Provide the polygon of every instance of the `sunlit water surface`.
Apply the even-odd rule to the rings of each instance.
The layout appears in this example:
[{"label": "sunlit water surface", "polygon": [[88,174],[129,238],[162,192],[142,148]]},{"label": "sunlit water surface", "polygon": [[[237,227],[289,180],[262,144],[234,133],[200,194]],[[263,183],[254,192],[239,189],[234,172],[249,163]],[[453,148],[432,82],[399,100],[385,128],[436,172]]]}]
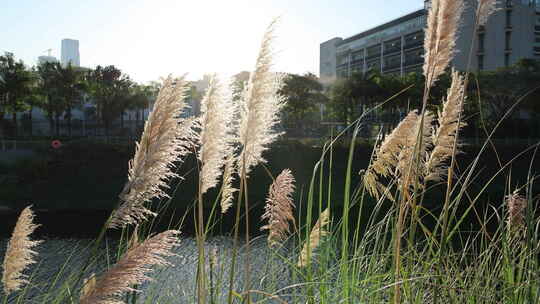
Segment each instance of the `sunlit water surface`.
[{"label": "sunlit water surface", "polygon": [[[60,291],[70,293],[73,303],[77,303],[78,291],[60,287],[70,281],[69,277],[78,273],[89,257],[91,239],[47,239],[37,247],[37,263],[27,271],[31,281],[25,289],[10,296],[8,303],[53,303]],[[144,292],[138,295],[137,303],[195,303],[197,259],[198,253],[195,238],[184,238],[175,250],[176,256],[167,259],[174,265],[169,267],[156,267],[150,275],[152,281],[137,288]],[[249,267],[250,289],[255,291],[252,296],[259,300],[267,299],[264,303],[284,303],[281,301],[269,299],[267,295],[259,292],[279,294],[281,299],[288,302],[294,298],[298,300],[295,288],[291,287],[293,275],[287,264],[294,263],[293,255],[284,247],[276,251],[269,249],[264,238],[259,237],[250,242]],[[229,290],[229,286],[233,239],[228,237],[214,237],[206,241],[206,271],[209,282],[208,303],[226,303]],[[108,240],[100,249],[102,253],[109,252],[99,260],[85,276],[93,272],[99,275],[108,265],[114,263],[118,241]],[[246,247],[244,242],[239,248],[235,278],[235,289],[244,290],[246,270]],[[0,256],[3,261],[7,243],[7,239],[0,239]],[[4,302],[4,296],[0,290],[0,299]]]}]

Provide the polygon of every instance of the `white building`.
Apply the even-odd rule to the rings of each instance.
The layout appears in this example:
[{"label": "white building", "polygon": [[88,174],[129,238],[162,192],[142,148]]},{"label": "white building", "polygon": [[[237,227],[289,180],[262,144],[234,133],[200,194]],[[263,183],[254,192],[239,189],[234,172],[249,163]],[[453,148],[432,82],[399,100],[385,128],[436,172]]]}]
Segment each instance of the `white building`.
[{"label": "white building", "polygon": [[48,62],[52,63],[57,62],[58,62],[57,58],[53,56],[39,56],[38,59],[38,65],[41,65]]},{"label": "white building", "polygon": [[78,40],[68,39],[63,39],[61,45],[61,61],[62,65],[67,66],[70,62],[72,66],[79,67],[80,65],[79,42]]}]

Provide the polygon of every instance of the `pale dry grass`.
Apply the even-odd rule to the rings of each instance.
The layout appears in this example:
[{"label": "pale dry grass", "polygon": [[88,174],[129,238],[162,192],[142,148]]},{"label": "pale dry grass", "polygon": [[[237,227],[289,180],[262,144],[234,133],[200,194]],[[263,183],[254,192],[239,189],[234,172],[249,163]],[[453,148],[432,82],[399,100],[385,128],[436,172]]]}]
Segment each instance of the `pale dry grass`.
[{"label": "pale dry grass", "polygon": [[168,187],[168,180],[179,175],[173,173],[174,163],[181,161],[183,156],[188,154],[196,136],[193,128],[196,123],[193,119],[182,119],[181,115],[186,107],[185,98],[188,85],[184,79],[168,77],[164,81],[163,86],[159,93],[153,109],[145,125],[141,140],[137,143],[135,155],[129,164],[128,180],[120,196],[120,206],[113,212],[107,228],[116,228],[123,227],[129,224],[136,224],[156,214],[143,206],[155,198],[169,198],[165,191]]},{"label": "pale dry grass", "polygon": [[497,10],[497,1],[495,0],[479,0],[478,3],[478,24],[480,25],[484,25],[488,22],[489,16]]},{"label": "pale dry grass", "polygon": [[[455,143],[458,132],[467,124],[461,118],[463,106],[463,102],[465,98],[464,80],[458,71],[453,71],[452,76],[452,83],[444,102],[442,112],[438,113],[438,126],[434,131],[432,140],[434,147],[429,156],[426,162],[425,181],[442,181],[447,173],[447,167],[444,163],[454,155],[454,146],[459,147],[459,143]],[[455,152],[458,153],[461,151],[457,150]]]},{"label": "pale dry grass", "polygon": [[24,285],[28,283],[28,276],[23,273],[28,266],[36,262],[35,259],[37,253],[31,249],[42,242],[38,240],[31,241],[30,236],[39,225],[33,223],[34,215],[30,206],[22,211],[18,219],[11,237],[8,243],[6,252],[2,267],[3,268],[2,281],[4,292],[7,295],[13,292],[20,290]]},{"label": "pale dry grass", "polygon": [[427,27],[425,31],[425,36],[424,47],[425,51],[423,68],[426,79],[426,89],[434,85],[434,84],[444,72],[453,58],[455,50],[455,46],[460,19],[464,8],[463,0],[431,0],[431,8],[428,14]]},{"label": "pale dry grass", "polygon": [[[432,131],[433,116],[429,111],[424,114],[424,117],[418,116],[414,127],[407,129],[401,147],[400,151],[397,157],[398,161],[395,170],[395,177],[397,178],[402,189],[408,189],[412,187],[414,183],[418,182],[423,173],[425,164],[423,155],[427,155],[427,151],[432,145],[431,137]],[[418,138],[421,134],[422,138]]]},{"label": "pale dry grass", "polygon": [[146,240],[140,244],[128,250],[120,260],[110,269],[95,280],[95,283],[86,284],[87,288],[82,292],[80,304],[120,304],[124,303],[119,297],[126,292],[131,292],[138,291],[132,286],[141,284],[152,279],[146,275],[152,271],[152,266],[171,266],[166,257],[174,256],[171,249],[179,244],[179,240],[177,236],[180,232],[176,230],[170,230],[158,234]]},{"label": "pale dry grass", "polygon": [[234,197],[234,193],[238,191],[238,189],[234,188],[232,183],[234,182],[234,176],[237,172],[236,168],[236,164],[237,158],[231,153],[227,158],[225,162],[225,166],[223,176],[223,185],[220,204],[222,214],[226,213],[227,211],[232,205]]},{"label": "pale dry grass", "polygon": [[376,150],[374,159],[365,172],[363,180],[364,185],[370,194],[377,198],[386,191],[386,187],[378,180],[382,177],[389,177],[395,175],[395,169],[399,164],[401,152],[405,146],[410,146],[408,140],[408,136],[412,130],[415,130],[419,121],[419,117],[416,111],[411,111],[398,125],[389,135],[387,135],[382,143]]},{"label": "pale dry grass", "polygon": [[201,102],[201,108],[199,146],[199,159],[202,165],[200,170],[201,182],[201,193],[204,194],[209,189],[215,187],[222,172],[227,157],[233,153],[233,145],[237,139],[232,130],[233,124],[233,118],[235,113],[230,96],[226,91],[215,74],[211,79],[204,97]]},{"label": "pale dry grass", "polygon": [[330,222],[330,211],[327,207],[320,215],[318,220],[312,229],[308,240],[306,240],[304,244],[298,260],[297,267],[305,267],[309,265],[314,252],[317,248],[321,242],[322,238],[329,235],[327,228]]},{"label": "pale dry grass", "polygon": [[511,194],[506,197],[506,204],[508,209],[507,222],[508,231],[512,233],[516,233],[525,230],[525,211],[527,207],[527,199],[524,197],[516,190]]},{"label": "pale dry grass", "polygon": [[249,173],[251,169],[259,163],[264,163],[267,161],[262,157],[262,153],[268,149],[268,145],[274,141],[281,134],[274,130],[280,121],[279,114],[285,103],[284,99],[278,92],[282,84],[282,76],[271,71],[273,60],[273,52],[272,47],[274,39],[273,31],[274,33],[275,21],[268,28],[264,35],[258,56],[256,62],[255,71],[251,74],[248,82],[241,96],[239,139],[242,149],[240,159],[239,167],[245,174]]},{"label": "pale dry grass", "polygon": [[295,207],[292,196],[295,189],[294,185],[295,181],[294,177],[289,169],[284,169],[276,178],[269,188],[269,192],[266,200],[265,211],[261,219],[269,222],[260,229],[269,231],[268,242],[270,246],[275,246],[280,244],[286,237],[290,230],[289,222],[294,222],[293,208]]}]

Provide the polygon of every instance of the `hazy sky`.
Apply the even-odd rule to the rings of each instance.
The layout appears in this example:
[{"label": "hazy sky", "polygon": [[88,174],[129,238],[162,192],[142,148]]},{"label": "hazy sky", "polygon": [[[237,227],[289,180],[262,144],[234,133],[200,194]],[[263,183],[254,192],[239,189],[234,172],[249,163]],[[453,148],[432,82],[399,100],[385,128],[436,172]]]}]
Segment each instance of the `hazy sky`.
[{"label": "hazy sky", "polygon": [[10,51],[30,65],[35,64],[39,55],[46,55],[46,50],[51,48],[53,56],[60,58],[61,38],[77,39],[80,43],[81,65],[88,67],[113,64],[129,74],[133,79],[143,82],[153,80],[170,73],[177,74],[189,73],[189,79],[196,79],[209,72],[231,74],[243,70],[251,70],[265,28],[274,17],[281,16],[277,32],[277,46],[276,71],[303,73],[309,71],[318,74],[319,44],[336,36],[345,38],[422,7],[423,0],[226,0],[48,0],[2,0],[0,12],[0,52]]}]

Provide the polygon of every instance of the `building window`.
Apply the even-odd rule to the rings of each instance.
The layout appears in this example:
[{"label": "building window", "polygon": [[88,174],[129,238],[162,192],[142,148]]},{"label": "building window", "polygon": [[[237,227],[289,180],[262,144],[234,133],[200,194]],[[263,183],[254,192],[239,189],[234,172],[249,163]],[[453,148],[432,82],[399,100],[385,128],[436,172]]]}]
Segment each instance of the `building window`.
[{"label": "building window", "polygon": [[484,68],[484,57],[483,55],[479,55],[478,58],[478,70],[483,70]]},{"label": "building window", "polygon": [[506,68],[507,67],[510,65],[510,54],[505,54],[504,63]]},{"label": "building window", "polygon": [[506,32],[505,37],[505,50],[511,50],[511,32]]},{"label": "building window", "polygon": [[367,57],[370,58],[376,56],[380,56],[381,52],[381,45],[377,45],[367,48]]},{"label": "building window", "polygon": [[512,10],[507,10],[506,13],[506,26],[507,28],[511,28],[512,26]]},{"label": "building window", "polygon": [[480,52],[484,52],[484,47],[485,35],[484,33],[480,33],[478,36],[478,51]]}]

